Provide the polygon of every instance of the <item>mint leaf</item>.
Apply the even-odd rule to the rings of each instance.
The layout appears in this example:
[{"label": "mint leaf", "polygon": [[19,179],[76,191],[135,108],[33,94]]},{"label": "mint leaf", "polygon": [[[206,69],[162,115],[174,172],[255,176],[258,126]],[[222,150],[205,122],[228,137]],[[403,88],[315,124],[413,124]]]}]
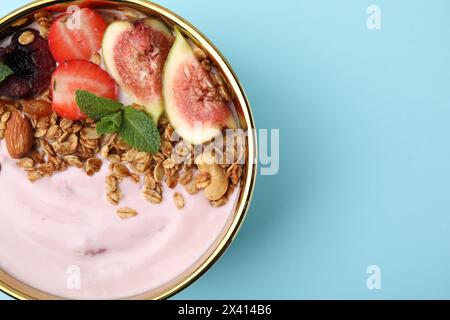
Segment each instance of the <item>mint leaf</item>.
[{"label": "mint leaf", "polygon": [[104,117],[102,120],[106,120],[110,121],[116,126],[119,128],[121,126],[123,118],[122,111],[120,111],[115,113]]},{"label": "mint leaf", "polygon": [[140,151],[148,152],[154,154],[155,154],[159,151],[161,142],[159,132],[156,125],[151,117],[145,113],[137,110],[130,106],[126,106],[123,110],[123,120],[119,132],[122,138],[129,144]]},{"label": "mint leaf", "polygon": [[108,134],[118,132],[119,128],[120,127],[115,126],[112,122],[104,121],[103,119],[98,122],[97,121],[97,125],[96,129],[98,134]]},{"label": "mint leaf", "polygon": [[122,103],[109,99],[96,96],[95,94],[82,90],[76,90],[76,101],[81,111],[90,118],[97,121],[97,133],[104,134],[118,132],[124,141],[138,150],[155,154],[159,151],[161,143],[158,129],[152,118],[144,112],[137,110],[130,106],[125,107]]},{"label": "mint leaf", "polygon": [[3,82],[6,78],[14,73],[11,69],[11,68],[6,65],[2,63],[0,63],[0,82]]},{"label": "mint leaf", "polygon": [[123,116],[122,115],[122,111],[121,111],[116,112],[116,113],[108,115],[104,117],[99,121],[98,120],[96,128],[98,134],[102,134],[113,133],[118,132],[122,123]]},{"label": "mint leaf", "polygon": [[76,102],[82,112],[91,119],[95,120],[99,120],[104,117],[111,114],[121,110],[123,108],[123,104],[119,102],[106,98],[96,96],[96,95],[86,91],[82,90],[76,90]]}]

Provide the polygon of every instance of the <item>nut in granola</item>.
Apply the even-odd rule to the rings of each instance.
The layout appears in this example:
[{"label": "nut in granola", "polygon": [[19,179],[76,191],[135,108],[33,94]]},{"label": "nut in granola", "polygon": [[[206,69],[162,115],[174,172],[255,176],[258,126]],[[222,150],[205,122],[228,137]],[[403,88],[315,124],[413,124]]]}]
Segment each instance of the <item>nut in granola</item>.
[{"label": "nut in granola", "polygon": [[7,125],[5,132],[5,140],[6,146],[11,158],[15,159],[19,159],[23,157],[29,153],[32,149],[34,141],[34,138],[31,124],[28,118],[24,116],[18,111],[14,111],[9,119]]},{"label": "nut in granola", "polygon": [[[209,200],[216,201],[223,197],[227,191],[229,186],[229,179],[226,178],[225,174],[225,170],[219,165],[215,161],[215,160],[211,154],[206,154],[204,153],[196,158],[196,163],[201,175],[201,173],[208,173],[210,176],[210,183],[205,189],[205,194]],[[198,188],[198,182],[197,185]]]},{"label": "nut in granola", "polygon": [[50,102],[43,100],[22,100],[21,103],[23,110],[23,112],[32,116],[40,117],[49,116],[52,114],[52,107]]}]

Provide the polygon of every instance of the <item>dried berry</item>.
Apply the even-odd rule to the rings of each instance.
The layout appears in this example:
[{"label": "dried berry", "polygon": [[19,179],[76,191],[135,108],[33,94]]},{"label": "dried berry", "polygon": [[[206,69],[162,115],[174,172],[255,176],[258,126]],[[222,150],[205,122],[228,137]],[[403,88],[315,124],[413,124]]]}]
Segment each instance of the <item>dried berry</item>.
[{"label": "dried berry", "polygon": [[[8,47],[0,48],[0,62],[5,64],[13,70],[14,74],[5,79],[0,85],[0,96],[4,96],[13,99],[31,98],[49,88],[51,76],[56,67],[56,63],[51,54],[48,47],[48,42],[40,36],[38,31],[31,29],[26,29],[17,32],[12,36],[11,43]],[[23,34],[26,34],[28,40],[34,37],[32,41],[24,41]]]}]

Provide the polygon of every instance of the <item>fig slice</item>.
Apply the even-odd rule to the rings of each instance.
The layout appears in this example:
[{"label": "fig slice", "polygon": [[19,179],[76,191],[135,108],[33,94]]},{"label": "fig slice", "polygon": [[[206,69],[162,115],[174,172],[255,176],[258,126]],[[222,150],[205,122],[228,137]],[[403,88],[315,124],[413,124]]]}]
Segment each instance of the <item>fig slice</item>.
[{"label": "fig slice", "polygon": [[177,28],[176,30],[176,38],[170,52],[165,66],[163,78],[163,94],[165,101],[165,107],[166,113],[171,124],[179,135],[185,140],[196,145],[202,144],[221,134],[223,129],[227,127],[235,129],[236,125],[233,115],[229,106],[220,93],[219,89],[215,84],[210,74],[201,64],[197,59],[191,46]]},{"label": "fig slice", "polygon": [[132,22],[130,21],[117,21],[110,24],[105,32],[102,44],[102,49],[104,61],[107,70],[116,81],[124,92],[128,94],[134,103],[144,106],[146,111],[152,116],[156,123],[164,110],[163,106],[162,89],[162,71],[174,39],[173,35],[167,27],[159,20],[152,18],[148,18]]}]

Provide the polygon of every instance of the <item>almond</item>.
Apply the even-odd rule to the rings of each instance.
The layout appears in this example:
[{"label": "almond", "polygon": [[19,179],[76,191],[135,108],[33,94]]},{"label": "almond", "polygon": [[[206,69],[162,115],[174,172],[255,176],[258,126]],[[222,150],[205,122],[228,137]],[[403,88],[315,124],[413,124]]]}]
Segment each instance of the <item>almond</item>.
[{"label": "almond", "polygon": [[48,102],[44,100],[22,100],[21,102],[23,109],[24,112],[32,116],[40,117],[49,116],[52,114],[52,105]]},{"label": "almond", "polygon": [[14,111],[11,115],[11,117],[7,123],[7,127],[5,131],[5,142],[9,153],[11,158],[18,159],[22,158],[26,155],[32,150],[34,139],[32,128],[31,124],[28,118],[24,116],[18,111]]}]

